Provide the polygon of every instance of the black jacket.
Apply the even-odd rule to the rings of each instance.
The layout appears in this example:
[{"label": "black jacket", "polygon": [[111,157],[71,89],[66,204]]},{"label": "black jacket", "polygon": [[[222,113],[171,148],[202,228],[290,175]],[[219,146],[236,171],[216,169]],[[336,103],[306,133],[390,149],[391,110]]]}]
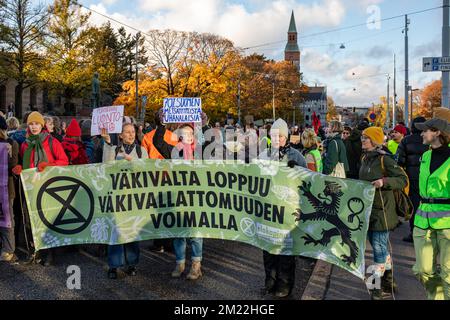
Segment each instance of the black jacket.
[{"label": "black jacket", "polygon": [[361,165],[362,145],[361,140],[361,132],[356,128],[352,130],[352,131],[350,136],[345,140],[343,140],[346,150],[347,158],[349,166],[349,170],[347,173],[348,177],[351,178],[358,179],[359,174],[359,170]]},{"label": "black jacket", "polygon": [[418,181],[419,177],[420,159],[424,152],[426,152],[429,148],[428,146],[423,144],[423,140],[419,133],[415,133],[404,138],[400,143],[398,149],[398,164],[402,167],[404,167],[410,180]]}]

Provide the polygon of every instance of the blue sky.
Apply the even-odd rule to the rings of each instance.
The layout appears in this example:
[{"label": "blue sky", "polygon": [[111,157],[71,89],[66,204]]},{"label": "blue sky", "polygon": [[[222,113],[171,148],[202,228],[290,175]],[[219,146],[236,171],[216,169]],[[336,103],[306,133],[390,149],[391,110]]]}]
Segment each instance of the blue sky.
[{"label": "blue sky", "polygon": [[[392,90],[393,66],[393,54],[397,56],[397,93],[400,100],[404,97],[404,36],[402,32],[404,21],[403,17],[382,22],[378,28],[370,29],[366,26],[319,35],[309,36],[316,33],[367,22],[374,11],[367,13],[368,8],[379,9],[381,19],[440,6],[443,0],[300,0],[191,0],[78,0],[83,4],[93,9],[145,31],[152,29],[169,29],[216,33],[231,39],[237,46],[244,47],[285,40],[291,11],[294,10],[299,37],[299,44],[301,51],[301,70],[308,85],[327,85],[328,94],[332,96],[338,105],[351,106],[366,106],[378,101],[380,96],[386,95],[387,78],[385,74],[390,73]],[[420,70],[423,56],[441,56],[442,9],[434,10],[410,16],[411,23],[409,28],[410,50],[410,82],[415,89],[441,77],[440,72],[424,73]],[[258,52],[276,60],[282,60],[285,43],[278,43],[245,51],[249,53]],[[103,23],[106,19],[93,13],[90,20],[94,24]],[[339,49],[341,43],[345,45],[346,49]]]}]

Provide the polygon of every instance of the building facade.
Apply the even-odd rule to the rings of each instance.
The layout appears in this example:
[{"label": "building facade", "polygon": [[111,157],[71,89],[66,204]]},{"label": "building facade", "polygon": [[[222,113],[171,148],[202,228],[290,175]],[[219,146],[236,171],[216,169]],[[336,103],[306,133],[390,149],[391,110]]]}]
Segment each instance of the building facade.
[{"label": "building facade", "polygon": [[304,100],[300,105],[300,109],[304,116],[304,124],[310,126],[312,125],[314,112],[320,121],[323,127],[326,123],[327,105],[327,88],[324,86],[316,86],[312,87],[308,87],[308,92],[304,96]]}]

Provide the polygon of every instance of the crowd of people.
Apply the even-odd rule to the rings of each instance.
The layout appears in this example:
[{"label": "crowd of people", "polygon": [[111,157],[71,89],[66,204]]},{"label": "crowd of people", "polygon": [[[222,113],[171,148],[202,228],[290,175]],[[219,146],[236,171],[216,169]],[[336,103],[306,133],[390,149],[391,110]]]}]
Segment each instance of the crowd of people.
[{"label": "crowd of people", "polygon": [[[99,136],[90,136],[91,120],[71,120],[68,124],[54,116],[44,116],[36,111],[25,113],[21,123],[17,118],[0,116],[0,143],[6,143],[8,150],[8,191],[12,228],[0,228],[1,250],[0,262],[16,261],[16,243],[24,242],[34,261],[47,265],[54,263],[55,248],[34,253],[29,219],[25,202],[18,195],[22,192],[18,177],[24,169],[35,168],[41,172],[48,166],[79,165],[125,159],[129,161],[142,158],[161,159],[199,159],[197,149],[201,150],[200,159],[223,159],[241,160],[248,163],[254,158],[269,159],[283,162],[290,167],[298,166],[330,176],[368,181],[376,188],[376,192],[369,223],[368,239],[373,249],[375,274],[381,278],[382,287],[372,290],[372,299],[379,299],[396,287],[392,271],[392,261],[389,243],[389,233],[401,223],[397,197],[408,192],[414,209],[410,224],[410,234],[405,235],[404,241],[414,242],[417,260],[413,270],[425,287],[430,299],[450,299],[450,111],[439,107],[434,117],[428,120],[422,117],[415,118],[410,129],[400,123],[390,130],[370,125],[370,121],[366,119],[353,127],[345,126],[340,121],[331,121],[326,128],[290,127],[282,118],[258,128],[252,123],[244,125],[223,125],[217,121],[211,128],[207,115],[202,113],[202,124],[164,124],[162,109],[155,114],[153,128],[148,123],[140,125],[131,117],[124,117],[121,134],[109,134],[105,128]],[[152,251],[174,251],[176,259],[172,277],[179,279],[186,271],[186,246],[191,245],[191,267],[186,277],[192,281],[202,277],[203,240],[199,238],[155,239]],[[294,287],[296,258],[292,256],[274,255],[264,251],[263,258],[266,277],[264,291],[278,297],[288,296]],[[131,276],[136,275],[140,251],[138,241],[121,245],[112,245],[107,247],[108,277],[116,280],[118,268],[123,268]],[[439,252],[440,262],[435,261]]]}]

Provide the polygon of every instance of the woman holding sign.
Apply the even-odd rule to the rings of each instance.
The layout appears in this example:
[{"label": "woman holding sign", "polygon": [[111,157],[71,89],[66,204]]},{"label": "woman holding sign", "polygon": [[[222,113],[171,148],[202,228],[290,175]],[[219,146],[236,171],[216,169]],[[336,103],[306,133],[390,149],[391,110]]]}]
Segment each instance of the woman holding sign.
[{"label": "woman holding sign", "polygon": [[[180,140],[175,147],[165,142],[164,137],[166,130],[165,126],[161,125],[156,130],[153,141],[156,148],[165,159],[178,158],[188,160],[193,160],[195,147],[194,130],[193,126],[190,124],[182,124],[179,129],[180,133]],[[176,238],[173,242],[176,259],[176,265],[175,270],[171,273],[172,277],[177,278],[181,277],[185,270],[186,250],[187,243],[189,242],[192,248],[192,265],[189,273],[186,279],[195,280],[202,276],[201,266],[203,242],[203,238]]]},{"label": "woman holding sign", "polygon": [[[136,144],[136,133],[134,125],[131,123],[124,123],[122,127],[122,132],[119,136],[120,141],[118,146],[112,145],[110,136],[105,128],[102,129],[101,135],[105,143],[103,149],[103,162],[126,159],[125,160],[130,161],[143,158],[148,158],[147,152],[138,144]],[[126,265],[127,266],[126,273],[131,276],[135,276],[137,272],[136,267],[139,261],[140,250],[138,241],[124,244],[108,246],[108,263],[109,267],[108,274],[108,278],[113,279],[117,279],[117,269]]]}]

